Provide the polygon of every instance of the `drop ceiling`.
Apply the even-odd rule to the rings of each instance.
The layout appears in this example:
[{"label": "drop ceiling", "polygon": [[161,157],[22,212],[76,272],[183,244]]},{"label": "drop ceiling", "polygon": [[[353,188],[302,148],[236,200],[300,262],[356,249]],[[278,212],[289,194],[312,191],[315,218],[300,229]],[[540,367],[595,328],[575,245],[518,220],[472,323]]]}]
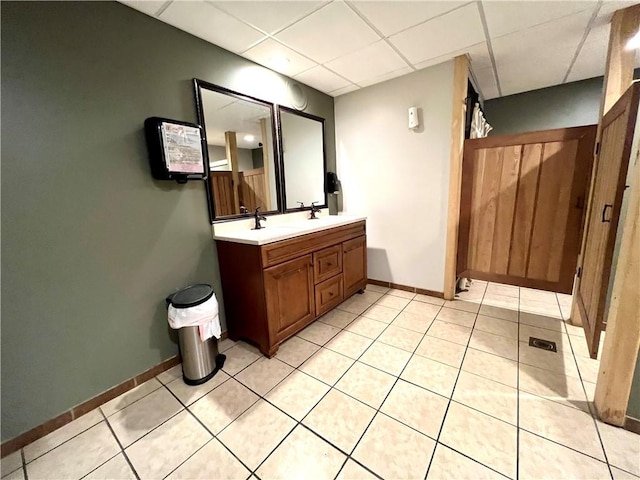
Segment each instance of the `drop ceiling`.
[{"label": "drop ceiling", "polygon": [[445,1],[217,1],[191,0],[144,1],[122,0],[125,4],[187,32],[333,96],[337,96],[446,61],[467,52],[471,60],[472,77],[483,98],[488,99],[603,75],[606,56],[610,21],[613,12],[640,2],[636,1],[475,1],[471,2]]}]

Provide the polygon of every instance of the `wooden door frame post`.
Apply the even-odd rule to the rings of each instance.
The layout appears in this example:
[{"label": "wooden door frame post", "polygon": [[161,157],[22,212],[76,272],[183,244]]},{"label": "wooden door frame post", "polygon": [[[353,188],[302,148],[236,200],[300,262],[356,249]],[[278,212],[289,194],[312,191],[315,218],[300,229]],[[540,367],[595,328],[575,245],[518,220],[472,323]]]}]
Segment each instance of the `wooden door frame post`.
[{"label": "wooden door frame post", "polygon": [[465,136],[466,102],[469,72],[469,60],[465,54],[454,58],[453,93],[451,131],[450,164],[447,228],[444,285],[444,299],[453,300],[455,295],[456,271],[456,264],[458,240],[463,153]]}]

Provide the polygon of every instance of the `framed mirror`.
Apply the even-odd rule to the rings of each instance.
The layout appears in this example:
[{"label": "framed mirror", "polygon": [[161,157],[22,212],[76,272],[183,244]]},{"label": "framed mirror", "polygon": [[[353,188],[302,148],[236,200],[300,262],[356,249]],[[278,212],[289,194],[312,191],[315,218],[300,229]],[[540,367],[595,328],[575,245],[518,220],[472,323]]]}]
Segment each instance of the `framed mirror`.
[{"label": "framed mirror", "polygon": [[264,213],[276,213],[280,212],[280,175],[276,144],[276,134],[273,104],[220,87],[198,79],[194,79],[198,120],[204,130],[207,146],[208,161],[210,170],[206,186],[208,204],[211,221],[242,217],[253,213],[257,207]]},{"label": "framed mirror", "polygon": [[284,107],[278,105],[278,110],[282,158],[283,180],[283,202],[286,211],[300,209],[300,201],[308,208],[315,201],[320,208],[327,208],[327,197],[325,189],[326,161],[324,138],[325,119],[316,116]]}]

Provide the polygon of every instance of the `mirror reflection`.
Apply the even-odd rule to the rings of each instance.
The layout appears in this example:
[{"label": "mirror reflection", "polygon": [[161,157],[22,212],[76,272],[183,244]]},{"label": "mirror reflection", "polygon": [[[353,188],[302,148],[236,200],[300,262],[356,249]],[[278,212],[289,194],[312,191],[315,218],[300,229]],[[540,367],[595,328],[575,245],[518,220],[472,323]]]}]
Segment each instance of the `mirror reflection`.
[{"label": "mirror reflection", "polygon": [[278,211],[272,114],[271,105],[200,87],[202,111],[207,140],[210,169],[210,189],[215,219],[253,212],[258,206],[262,212]]},{"label": "mirror reflection", "polygon": [[285,195],[286,209],[300,208],[300,201],[307,207],[313,202],[322,207],[326,206],[326,198],[324,186],[325,168],[324,139],[324,119],[300,112],[280,107],[280,115],[282,142],[283,165],[285,184]]}]

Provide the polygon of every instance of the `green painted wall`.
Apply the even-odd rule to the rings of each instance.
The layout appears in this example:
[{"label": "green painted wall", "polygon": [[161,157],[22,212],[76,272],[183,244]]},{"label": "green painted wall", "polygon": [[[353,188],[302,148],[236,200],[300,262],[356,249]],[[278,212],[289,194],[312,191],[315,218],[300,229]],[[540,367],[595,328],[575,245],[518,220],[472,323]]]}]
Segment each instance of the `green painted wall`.
[{"label": "green painted wall", "polygon": [[635,368],[633,380],[630,395],[627,411],[627,415],[636,419],[640,420],[640,352],[638,358]]},{"label": "green painted wall", "polygon": [[[9,439],[177,353],[177,346],[169,337],[164,300],[165,294],[193,282],[208,282],[221,292],[216,254],[208,220],[204,186],[201,182],[184,185],[154,181],[150,176],[142,128],[145,117],[158,116],[196,122],[191,78],[195,77],[281,103],[288,104],[288,79],[116,2],[1,2],[2,198],[2,301],[2,440]],[[327,118],[328,166],[335,169],[335,152],[333,99],[305,86],[309,101],[308,112]]]}]

